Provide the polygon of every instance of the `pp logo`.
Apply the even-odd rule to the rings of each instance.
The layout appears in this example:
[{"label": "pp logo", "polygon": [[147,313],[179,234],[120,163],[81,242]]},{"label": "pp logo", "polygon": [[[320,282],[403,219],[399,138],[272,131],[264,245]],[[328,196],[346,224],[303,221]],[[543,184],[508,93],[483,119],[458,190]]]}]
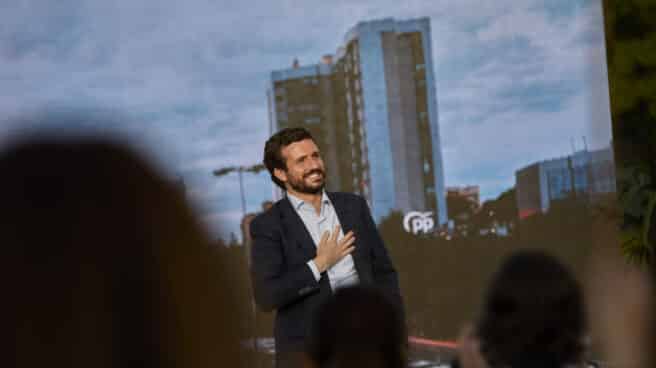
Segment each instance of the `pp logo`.
[{"label": "pp logo", "polygon": [[434,221],[432,217],[433,212],[423,212],[413,211],[406,214],[403,221],[403,225],[405,230],[414,234],[427,233],[431,231],[434,227]]}]

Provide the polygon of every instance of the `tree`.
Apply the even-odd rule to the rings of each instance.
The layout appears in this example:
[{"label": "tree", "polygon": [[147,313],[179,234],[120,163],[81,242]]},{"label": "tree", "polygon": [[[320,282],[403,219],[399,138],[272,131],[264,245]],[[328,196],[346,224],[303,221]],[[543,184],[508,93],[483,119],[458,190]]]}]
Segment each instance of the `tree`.
[{"label": "tree", "polygon": [[447,195],[447,199],[448,217],[456,222],[464,220],[470,218],[473,213],[477,210],[477,204],[471,200],[466,197],[462,196],[454,195]]},{"label": "tree", "polygon": [[605,26],[607,40],[607,54],[615,155],[617,169],[622,247],[624,255],[631,261],[650,264],[654,263],[654,250],[656,246],[656,169],[656,26],[653,21],[656,17],[656,4],[651,0],[604,0]]},{"label": "tree", "polygon": [[478,204],[472,200],[464,196],[456,195],[447,195],[446,199],[448,211],[448,218],[454,222],[456,231],[465,236],[471,231],[471,225],[472,219],[478,211]]},{"label": "tree", "polygon": [[491,210],[493,210],[497,219],[503,224],[510,224],[515,223],[518,217],[518,211],[516,199],[516,191],[514,187],[501,193],[493,203]]},{"label": "tree", "polygon": [[481,207],[480,211],[473,217],[472,222],[476,231],[483,229],[488,229],[496,224],[510,228],[514,227],[516,223],[518,214],[515,193],[515,188],[511,188],[500,194],[496,199],[485,201]]}]

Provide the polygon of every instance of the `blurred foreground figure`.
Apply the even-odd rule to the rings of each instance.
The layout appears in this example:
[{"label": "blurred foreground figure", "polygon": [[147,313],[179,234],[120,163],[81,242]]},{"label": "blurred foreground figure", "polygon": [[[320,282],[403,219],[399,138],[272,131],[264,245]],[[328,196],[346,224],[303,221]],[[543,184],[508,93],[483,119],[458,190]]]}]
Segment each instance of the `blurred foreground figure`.
[{"label": "blurred foreground figure", "polygon": [[656,308],[656,269],[653,265],[645,267],[631,263],[622,252],[617,216],[598,216],[595,231],[595,251],[590,260],[587,283],[589,291],[591,328],[603,355],[603,359],[609,367],[639,368],[656,366]]},{"label": "blurred foreground figure", "polygon": [[459,341],[460,355],[460,366],[464,368],[500,367],[521,368],[525,367],[545,368],[581,367],[583,363],[583,355],[586,348],[586,321],[583,297],[580,285],[569,271],[553,257],[537,251],[520,251],[509,257],[494,275],[486,293],[480,318],[475,326],[466,328]]},{"label": "blurred foreground figure", "polygon": [[148,164],[129,149],[104,140],[42,136],[21,140],[0,151],[0,196],[1,287],[3,298],[2,330],[9,352],[3,359],[2,367],[238,367],[236,324],[240,316],[234,308],[222,266],[209,244],[206,234],[173,184],[169,184]]},{"label": "blurred foreground figure", "polygon": [[375,289],[357,286],[338,289],[333,297],[323,304],[318,310],[309,341],[307,352],[306,368],[345,368],[349,367],[390,368],[401,368],[406,366],[406,353],[407,339],[400,311],[387,297]]}]

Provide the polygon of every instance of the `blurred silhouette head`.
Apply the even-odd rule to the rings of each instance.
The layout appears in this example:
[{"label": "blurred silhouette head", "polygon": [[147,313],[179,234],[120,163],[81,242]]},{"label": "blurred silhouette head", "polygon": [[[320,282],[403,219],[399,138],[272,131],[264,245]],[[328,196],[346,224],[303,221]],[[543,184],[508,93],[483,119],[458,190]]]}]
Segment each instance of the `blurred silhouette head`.
[{"label": "blurred silhouette head", "polygon": [[493,277],[487,289],[479,322],[476,331],[480,341],[482,354],[491,367],[518,367],[522,366],[545,367],[561,367],[566,364],[580,362],[584,351],[584,335],[586,331],[586,322],[582,292],[579,283],[567,269],[553,257],[537,251],[520,251],[506,259]]},{"label": "blurred silhouette head", "polygon": [[221,263],[209,244],[208,238],[174,184],[166,181],[149,164],[128,148],[104,139],[41,136],[21,139],[0,151],[0,203],[0,233],[3,304],[10,312],[3,314],[3,330],[11,336],[3,341],[13,341],[15,366],[49,365],[75,367],[174,367],[209,367],[228,362],[235,366],[236,342],[235,312]]},{"label": "blurred silhouette head", "polygon": [[334,296],[322,305],[317,312],[309,342],[307,352],[312,365],[319,368],[332,367],[371,367],[400,368],[405,366],[406,362],[405,347],[407,343],[407,339],[402,318],[396,306],[377,290],[361,287],[350,287],[337,290]]}]

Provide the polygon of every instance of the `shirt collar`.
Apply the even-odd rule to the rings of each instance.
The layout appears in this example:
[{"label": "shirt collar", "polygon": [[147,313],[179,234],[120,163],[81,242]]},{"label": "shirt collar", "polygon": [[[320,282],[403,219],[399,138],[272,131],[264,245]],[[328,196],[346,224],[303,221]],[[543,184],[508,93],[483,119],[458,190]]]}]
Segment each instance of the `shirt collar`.
[{"label": "shirt collar", "polygon": [[[292,205],[297,211],[301,209],[306,203],[307,202],[293,195],[288,192],[286,192],[286,194]],[[327,195],[325,190],[323,191],[322,192],[322,205],[329,204],[331,204],[329,197]]]}]

